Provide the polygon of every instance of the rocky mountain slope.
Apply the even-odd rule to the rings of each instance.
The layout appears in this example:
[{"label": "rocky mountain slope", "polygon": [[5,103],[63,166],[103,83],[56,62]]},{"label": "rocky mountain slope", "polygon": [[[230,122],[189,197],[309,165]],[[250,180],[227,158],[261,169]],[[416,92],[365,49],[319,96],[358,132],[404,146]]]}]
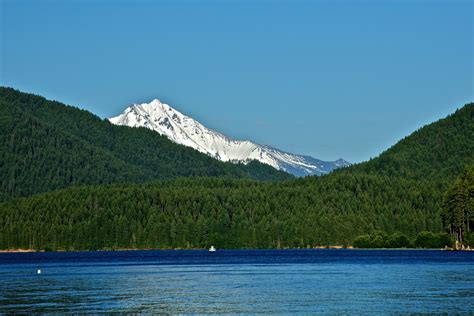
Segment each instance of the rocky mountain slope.
[{"label": "rocky mountain slope", "polygon": [[156,99],[148,103],[130,105],[121,115],[109,119],[114,125],[123,125],[131,127],[145,127],[155,131],[175,142],[195,149],[210,156],[222,161],[241,162],[245,163],[254,160],[271,166],[279,170],[285,171],[297,176],[316,175],[326,174],[335,169],[351,165],[346,161],[342,159],[334,161],[324,161],[308,156],[294,154],[282,151],[272,147],[257,144],[247,140],[234,140],[218,132],[208,128],[196,120],[181,113],[175,109],[157,99]]}]

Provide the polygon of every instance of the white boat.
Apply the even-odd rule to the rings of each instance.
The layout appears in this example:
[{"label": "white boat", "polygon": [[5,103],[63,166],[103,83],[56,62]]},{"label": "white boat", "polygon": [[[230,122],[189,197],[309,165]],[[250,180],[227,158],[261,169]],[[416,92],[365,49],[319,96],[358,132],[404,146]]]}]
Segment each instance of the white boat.
[{"label": "white boat", "polygon": [[209,249],[210,252],[215,252],[216,250],[217,249],[213,246],[212,245]]}]

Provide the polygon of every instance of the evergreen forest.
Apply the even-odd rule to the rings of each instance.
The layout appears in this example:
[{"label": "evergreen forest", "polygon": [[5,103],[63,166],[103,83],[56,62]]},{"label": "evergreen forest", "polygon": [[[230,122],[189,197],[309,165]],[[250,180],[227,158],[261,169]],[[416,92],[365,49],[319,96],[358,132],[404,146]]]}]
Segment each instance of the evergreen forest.
[{"label": "evergreen forest", "polygon": [[396,248],[413,247],[442,248],[457,239],[470,246],[474,243],[471,231],[474,226],[474,104],[470,103],[445,118],[421,128],[371,160],[335,171],[328,175],[296,178],[259,163],[239,164],[223,163],[188,148],[175,144],[154,132],[145,129],[114,126],[88,112],[8,88],[0,88],[0,206],[0,249],[74,250],[121,249],[183,249],[206,248],[212,245],[218,248],[300,248],[335,245],[369,248]]}]

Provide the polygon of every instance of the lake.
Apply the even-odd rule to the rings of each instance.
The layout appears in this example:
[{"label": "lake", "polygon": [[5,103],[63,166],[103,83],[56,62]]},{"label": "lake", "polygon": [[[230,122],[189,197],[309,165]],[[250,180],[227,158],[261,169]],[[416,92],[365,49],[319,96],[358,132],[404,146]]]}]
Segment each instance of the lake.
[{"label": "lake", "polygon": [[[30,253],[0,253],[0,312],[85,312],[89,313],[110,312],[186,313],[287,313],[372,314],[428,313],[474,313],[474,252],[457,252],[426,250],[346,250],[318,249],[314,250],[220,250],[213,252],[195,250],[181,251],[141,251]],[[39,268],[43,273],[37,274]]]}]

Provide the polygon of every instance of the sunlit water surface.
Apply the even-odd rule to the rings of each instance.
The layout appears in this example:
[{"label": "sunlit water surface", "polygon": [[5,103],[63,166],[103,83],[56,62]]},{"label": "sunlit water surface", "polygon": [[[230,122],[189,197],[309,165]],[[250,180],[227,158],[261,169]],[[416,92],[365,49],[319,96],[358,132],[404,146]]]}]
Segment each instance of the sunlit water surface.
[{"label": "sunlit water surface", "polygon": [[[127,312],[170,313],[306,313],[353,314],[448,313],[474,313],[474,252],[421,251],[308,250],[267,250],[241,251],[219,250],[214,253],[206,251],[144,251],[0,254],[0,312]],[[41,269],[43,273],[37,275],[37,269]]]}]

